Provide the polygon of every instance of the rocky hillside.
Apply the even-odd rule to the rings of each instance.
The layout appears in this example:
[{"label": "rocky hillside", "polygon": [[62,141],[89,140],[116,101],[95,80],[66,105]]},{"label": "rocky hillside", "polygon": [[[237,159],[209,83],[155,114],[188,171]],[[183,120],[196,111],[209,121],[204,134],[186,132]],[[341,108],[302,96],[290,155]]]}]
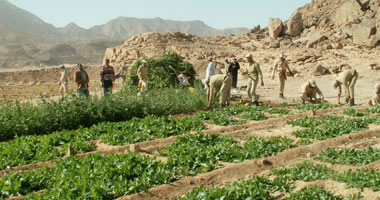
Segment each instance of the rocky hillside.
[{"label": "rocky hillside", "polygon": [[283,22],[279,19],[269,19],[269,26],[264,29],[257,27],[242,35],[219,36],[210,38],[201,38],[194,35],[175,32],[169,33],[147,33],[139,35],[125,41],[123,45],[107,49],[105,57],[110,59],[117,66],[123,63],[132,64],[135,60],[143,58],[162,55],[165,51],[176,52],[195,66],[201,78],[206,68],[208,57],[213,57],[221,62],[226,58],[238,57],[243,62],[245,53],[253,53],[258,61],[267,66],[267,70],[281,52],[285,53],[292,65],[298,66],[300,71],[305,70],[318,74],[315,68],[322,64],[331,71],[335,71],[343,63],[348,64],[347,55],[340,54],[333,50],[341,49],[353,51],[365,48],[379,48],[380,36],[378,32],[380,23],[379,16],[380,0],[367,1],[351,0],[313,0],[312,3],[296,10],[289,20]]},{"label": "rocky hillside", "polygon": [[377,47],[380,42],[380,33],[378,32],[380,29],[380,0],[313,0],[312,3],[298,9],[289,20],[283,23],[278,19],[270,19],[268,29],[272,38],[287,36],[291,36],[308,47],[312,47],[317,43],[324,41],[329,44],[340,43],[337,45],[348,44],[354,44],[360,46],[365,46],[370,48]]}]

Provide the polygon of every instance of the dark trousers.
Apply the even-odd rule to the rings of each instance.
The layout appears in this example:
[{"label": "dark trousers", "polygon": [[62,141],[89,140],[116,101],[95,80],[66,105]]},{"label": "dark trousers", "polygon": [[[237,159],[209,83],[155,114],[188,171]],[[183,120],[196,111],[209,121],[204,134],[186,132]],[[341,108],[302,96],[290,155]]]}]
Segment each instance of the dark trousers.
[{"label": "dark trousers", "polygon": [[232,88],[237,88],[238,74],[233,74],[232,77]]},{"label": "dark trousers", "polygon": [[104,80],[103,83],[104,95],[107,96],[110,94],[112,94],[112,82],[113,84],[112,80]]}]

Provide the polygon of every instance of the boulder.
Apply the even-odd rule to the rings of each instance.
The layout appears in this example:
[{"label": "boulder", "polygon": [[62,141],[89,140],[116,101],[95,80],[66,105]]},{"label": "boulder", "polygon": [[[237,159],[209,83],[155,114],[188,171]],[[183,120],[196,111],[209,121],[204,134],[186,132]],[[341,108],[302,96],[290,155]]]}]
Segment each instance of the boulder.
[{"label": "boulder", "polygon": [[282,21],[278,18],[269,18],[268,24],[268,28],[270,37],[275,39],[279,36],[282,31],[283,27]]},{"label": "boulder", "polygon": [[358,44],[364,44],[372,35],[376,34],[376,23],[372,20],[373,21],[368,21],[353,25],[352,28],[353,43]]},{"label": "boulder", "polygon": [[310,34],[308,39],[307,46],[309,48],[315,47],[313,46],[321,42],[327,38],[327,37],[323,35],[320,31],[316,30]]},{"label": "boulder", "polygon": [[365,42],[365,46],[369,47],[370,48],[377,48],[375,47],[379,46],[380,42],[380,36],[376,35],[372,35],[370,38],[370,39]]},{"label": "boulder", "polygon": [[299,36],[303,30],[303,23],[302,14],[299,12],[295,12],[288,21],[287,23],[287,27],[286,34],[294,37]]},{"label": "boulder", "polygon": [[310,72],[311,75],[316,76],[322,76],[326,74],[331,74],[331,72],[326,68],[321,65],[317,65],[317,66],[313,68]]},{"label": "boulder", "polygon": [[332,18],[332,20],[335,26],[338,27],[339,27],[348,23],[352,22],[356,20],[361,16],[362,16],[364,12],[361,9],[361,5],[356,1],[358,0],[346,0],[337,8]]}]

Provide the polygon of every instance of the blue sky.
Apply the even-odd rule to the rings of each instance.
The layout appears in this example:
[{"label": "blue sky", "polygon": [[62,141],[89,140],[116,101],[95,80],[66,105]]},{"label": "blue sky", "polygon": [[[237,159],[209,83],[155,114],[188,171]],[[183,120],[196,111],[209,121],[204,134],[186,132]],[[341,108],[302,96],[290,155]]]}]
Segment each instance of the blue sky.
[{"label": "blue sky", "polygon": [[103,24],[112,19],[122,16],[126,17],[149,18],[160,17],[164,19],[179,20],[185,21],[194,20],[200,20],[204,22],[208,25],[219,29],[237,27],[244,27],[251,28],[257,25],[267,26],[268,17],[277,17],[284,20],[288,19],[297,8],[311,2],[311,0],[206,0],[189,0],[185,1],[179,0],[7,0],[10,2],[38,16],[46,22],[50,23],[58,27],[62,27],[72,22],[84,28],[88,28],[97,25]]}]

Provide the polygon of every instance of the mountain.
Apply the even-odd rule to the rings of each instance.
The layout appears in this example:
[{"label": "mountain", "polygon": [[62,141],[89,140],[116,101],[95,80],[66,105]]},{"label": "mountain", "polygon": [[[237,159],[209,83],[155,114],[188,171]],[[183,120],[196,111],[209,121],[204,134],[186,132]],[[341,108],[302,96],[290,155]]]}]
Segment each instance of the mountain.
[{"label": "mountain", "polygon": [[101,63],[106,48],[119,45],[125,40],[135,35],[148,32],[177,32],[190,33],[202,37],[209,37],[219,35],[240,34],[248,31],[248,29],[244,28],[218,30],[207,25],[201,21],[183,21],[165,20],[160,18],[144,19],[121,17],[110,21],[106,24],[95,26],[86,30],[72,22],[65,27],[57,28],[41,19],[37,16],[8,2],[7,0],[0,0],[0,68],[17,68],[25,66],[42,65],[58,65],[64,63],[76,63],[81,62],[90,64]]},{"label": "mountain", "polygon": [[6,27],[19,32],[23,32],[36,34],[43,37],[53,39],[61,37],[56,28],[52,25],[45,22],[38,17],[27,11],[17,7],[6,0],[0,0],[0,26]]},{"label": "mountain", "polygon": [[66,39],[71,40],[84,40],[102,38],[107,38],[107,36],[90,31],[92,30],[87,30],[81,27],[80,27],[74,23],[71,23],[66,26],[62,28],[58,28],[59,33],[65,36]]},{"label": "mountain", "polygon": [[110,38],[114,38],[123,39],[129,38],[135,35],[147,32],[177,32],[188,33],[196,35],[202,37],[209,37],[218,35],[239,34],[243,33],[248,32],[248,28],[242,28],[219,30],[208,26],[203,22],[198,20],[194,21],[183,21],[165,20],[160,18],[146,19],[119,17],[119,18],[112,20],[105,24],[101,25],[95,26],[89,29],[93,32],[102,34]]}]

